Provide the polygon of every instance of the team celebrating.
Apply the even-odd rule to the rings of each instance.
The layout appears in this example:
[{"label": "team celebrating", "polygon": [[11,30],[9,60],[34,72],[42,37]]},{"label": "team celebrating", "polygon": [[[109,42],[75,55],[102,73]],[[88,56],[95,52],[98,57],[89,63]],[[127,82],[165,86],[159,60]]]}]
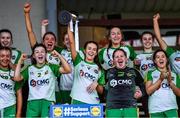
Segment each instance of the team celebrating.
[{"label": "team celebrating", "polygon": [[[32,50],[31,59],[31,64],[26,65],[24,61],[30,57],[24,53],[13,47],[12,48],[13,39],[12,32],[8,29],[1,29],[0,32],[0,117],[22,117],[22,111],[26,112],[25,117],[49,117],[49,109],[52,104],[96,104],[105,103],[105,117],[139,117],[139,113],[138,102],[141,102],[145,113],[145,116],[154,118],[159,117],[178,117],[178,108],[180,108],[180,50],[176,50],[168,46],[161,36],[158,19],[159,20],[160,16],[157,12],[153,17],[154,34],[148,31],[142,33],[140,38],[143,48],[143,52],[139,54],[129,45],[122,44],[124,39],[122,30],[118,27],[113,27],[109,30],[108,37],[109,42],[108,46],[100,49],[97,42],[93,41],[87,41],[82,50],[76,51],[75,44],[74,34],[70,29],[70,25],[67,26],[67,30],[63,35],[63,47],[58,46],[56,35],[52,32],[42,32],[42,42],[38,43],[33,28],[30,15],[31,7],[31,3],[24,3],[24,12],[25,24],[30,45]],[[158,50],[153,50],[153,43],[156,39],[160,47]],[[48,21],[42,22],[42,27],[46,28]],[[134,62],[133,67],[129,65],[130,61]],[[25,99],[27,95],[27,100]]]}]

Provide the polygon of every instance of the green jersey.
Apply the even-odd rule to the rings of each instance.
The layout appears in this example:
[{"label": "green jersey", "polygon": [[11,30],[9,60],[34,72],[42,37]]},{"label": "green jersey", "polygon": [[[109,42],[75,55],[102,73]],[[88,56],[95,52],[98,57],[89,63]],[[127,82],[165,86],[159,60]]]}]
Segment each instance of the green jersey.
[{"label": "green jersey", "polygon": [[40,67],[38,67],[34,65],[30,65],[25,68],[21,73],[24,79],[24,80],[28,80],[29,90],[29,92],[28,101],[33,100],[44,99],[50,101],[55,101],[55,85],[56,77],[59,77],[60,75],[59,68],[61,68],[57,65],[53,64],[48,63],[50,64],[45,64],[44,66]]},{"label": "green jersey", "polygon": [[[47,55],[46,60],[47,58],[47,62],[54,64],[55,64],[59,65],[60,63],[60,59],[59,58],[52,55],[51,56],[51,52],[48,52]],[[53,49],[60,53],[62,49],[63,48],[57,47],[56,47]]]},{"label": "green jersey", "polygon": [[71,90],[72,88],[73,81],[74,75],[74,67],[71,55],[71,52],[66,49],[63,49],[61,52],[61,54],[70,66],[72,71],[71,72],[71,73],[66,74],[62,74],[61,78],[60,79],[60,85],[59,83],[60,87],[60,90]]},{"label": "green jersey", "polygon": [[75,69],[74,74],[74,79],[73,86],[71,91],[71,95],[72,99],[80,101],[85,103],[92,104],[98,104],[100,101],[96,90],[91,93],[88,93],[87,91],[87,87],[95,81],[99,82],[98,83],[98,84],[103,85],[105,84],[104,75],[104,74],[95,63],[89,63],[83,60],[79,54],[79,52],[74,62]]},{"label": "green jersey", "polygon": [[180,51],[176,51],[172,48],[168,47],[166,50],[166,52],[169,58],[170,64],[172,69],[175,73],[180,74]]},{"label": "green jersey", "polygon": [[20,84],[16,82],[15,83],[12,79],[14,75],[14,71],[12,70],[10,70],[0,69],[0,110],[2,109],[13,105],[16,104],[16,94],[15,94],[18,89],[21,88]]},{"label": "green jersey", "polygon": [[155,69],[154,64],[152,58],[152,54],[154,53],[147,53],[143,52],[145,53],[139,54],[136,56],[136,59],[140,60],[140,65],[139,69],[143,77],[144,78],[148,71]]},{"label": "green jersey", "polygon": [[[52,55],[51,52],[48,52],[46,58],[48,63],[59,65],[60,63],[60,59],[57,57]],[[58,85],[58,81],[56,78],[55,87],[55,91],[57,91],[58,93],[59,89]],[[55,50],[60,53],[62,50],[62,48],[57,46],[55,46],[54,50]]]},{"label": "green jersey", "polygon": [[14,48],[12,48],[12,56],[11,61],[13,64],[17,64],[19,59],[20,59],[22,53],[20,53],[22,52]]},{"label": "green jersey", "polygon": [[[175,95],[173,91],[170,87],[169,83],[168,83],[167,79],[164,79],[161,84],[160,88],[150,95],[148,101],[148,105],[149,113],[154,113],[163,112],[168,110],[177,109],[176,95]],[[161,72],[157,69],[150,71],[147,73],[147,81],[152,81],[153,84],[157,81],[159,80]],[[180,80],[179,76],[172,72],[171,74],[172,76],[172,80],[175,85],[179,88],[180,88]]]}]

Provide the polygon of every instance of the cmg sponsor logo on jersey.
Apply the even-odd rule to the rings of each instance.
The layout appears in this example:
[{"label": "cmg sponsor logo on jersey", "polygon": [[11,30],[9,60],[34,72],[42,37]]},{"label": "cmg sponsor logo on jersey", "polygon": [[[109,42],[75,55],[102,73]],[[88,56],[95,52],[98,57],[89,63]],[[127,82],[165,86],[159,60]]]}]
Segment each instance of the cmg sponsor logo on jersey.
[{"label": "cmg sponsor logo on jersey", "polygon": [[13,86],[9,84],[5,83],[0,83],[0,88],[7,90],[12,90],[13,88]]},{"label": "cmg sponsor logo on jersey", "polygon": [[114,87],[118,85],[132,85],[132,80],[128,79],[124,79],[118,80],[112,79],[110,82],[110,86]]},{"label": "cmg sponsor logo on jersey", "polygon": [[91,74],[87,72],[85,72],[82,70],[80,70],[80,76],[83,77],[87,78],[88,79],[95,80],[97,78]]},{"label": "cmg sponsor logo on jersey", "polygon": [[30,82],[30,86],[34,87],[39,86],[44,86],[49,84],[49,79],[37,80],[32,79]]},{"label": "cmg sponsor logo on jersey", "polygon": [[168,83],[162,83],[161,86],[163,89],[170,89],[170,84]]}]

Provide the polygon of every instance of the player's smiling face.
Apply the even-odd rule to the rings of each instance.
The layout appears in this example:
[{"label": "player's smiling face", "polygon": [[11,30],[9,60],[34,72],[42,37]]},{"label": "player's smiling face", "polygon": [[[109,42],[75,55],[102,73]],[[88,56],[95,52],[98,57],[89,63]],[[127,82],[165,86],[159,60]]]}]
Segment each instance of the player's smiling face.
[{"label": "player's smiling face", "polygon": [[125,55],[123,51],[119,50],[115,52],[113,58],[113,64],[114,64],[116,68],[120,69],[124,69],[126,66],[127,61],[127,57]]},{"label": "player's smiling face", "polygon": [[0,36],[0,44],[4,47],[10,47],[12,43],[12,39],[11,35],[7,32],[2,32]]},{"label": "player's smiling face", "polygon": [[44,48],[42,47],[36,47],[34,50],[33,59],[34,57],[38,65],[39,64],[44,64],[46,59],[46,52]]},{"label": "player's smiling face", "polygon": [[153,42],[153,38],[151,34],[144,34],[142,37],[142,43],[144,47],[144,48],[148,49],[152,48]]},{"label": "player's smiling face", "polygon": [[120,29],[116,27],[115,27],[111,29],[110,34],[110,39],[112,43],[112,44],[119,45],[120,45],[120,43],[122,40],[122,34]]},{"label": "player's smiling face", "polygon": [[8,50],[0,50],[0,67],[3,68],[8,68],[9,65],[11,60],[11,52]]},{"label": "player's smiling face", "polygon": [[158,68],[162,69],[166,67],[167,63],[167,58],[164,52],[160,51],[158,52],[157,52],[155,56],[155,60],[154,61]]},{"label": "player's smiling face", "polygon": [[43,43],[45,46],[48,52],[49,51],[53,51],[55,46],[56,41],[54,36],[51,34],[47,34],[44,39],[43,42]]},{"label": "player's smiling face", "polygon": [[95,57],[97,54],[97,48],[96,44],[92,43],[88,43],[90,44],[87,44],[85,51],[86,61],[91,62],[93,62]]}]

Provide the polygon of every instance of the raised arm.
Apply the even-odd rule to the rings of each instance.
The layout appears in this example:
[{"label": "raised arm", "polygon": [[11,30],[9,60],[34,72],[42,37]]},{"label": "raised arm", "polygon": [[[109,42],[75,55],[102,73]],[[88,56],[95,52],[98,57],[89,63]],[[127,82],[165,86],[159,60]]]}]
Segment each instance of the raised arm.
[{"label": "raised arm", "polygon": [[16,66],[15,73],[14,71],[14,76],[13,80],[16,81],[21,81],[23,78],[20,73],[21,71],[21,66],[24,61],[27,57],[27,55],[26,54],[22,54]]},{"label": "raised arm", "polygon": [[71,72],[71,68],[69,64],[67,62],[63,57],[63,56],[59,54],[56,50],[54,50],[51,52],[53,56],[58,56],[58,57],[60,60],[62,67],[60,67],[59,71],[61,72],[59,73],[66,74]]},{"label": "raised arm", "polygon": [[37,40],[32,28],[32,23],[30,17],[31,4],[30,3],[26,3],[24,6],[24,12],[25,20],[26,28],[28,35],[29,40],[31,47],[32,48],[37,42]]},{"label": "raised arm", "polygon": [[67,31],[68,33],[70,46],[71,54],[73,60],[75,60],[76,56],[77,56],[77,53],[75,47],[75,43],[74,36],[73,32],[70,31],[70,26],[68,25]]},{"label": "raised arm", "polygon": [[167,45],[165,41],[162,39],[161,35],[158,21],[160,18],[160,16],[158,12],[157,14],[153,16],[153,25],[155,34],[158,42],[160,46],[163,50],[166,50],[167,49]]},{"label": "raised arm", "polygon": [[41,35],[42,39],[43,37],[46,32],[47,25],[49,24],[48,19],[43,19],[41,23]]}]

